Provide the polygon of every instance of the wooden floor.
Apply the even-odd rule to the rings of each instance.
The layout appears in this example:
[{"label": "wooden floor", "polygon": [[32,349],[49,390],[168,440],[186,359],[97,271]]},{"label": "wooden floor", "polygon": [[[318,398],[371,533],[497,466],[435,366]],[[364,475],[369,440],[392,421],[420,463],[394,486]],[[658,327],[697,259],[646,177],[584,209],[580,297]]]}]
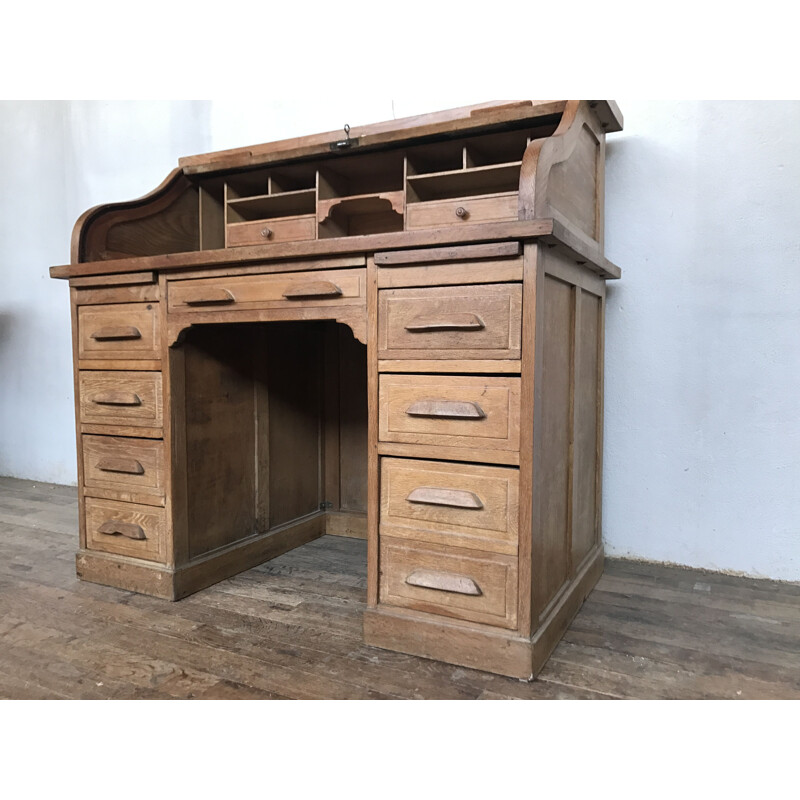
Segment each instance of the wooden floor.
[{"label": "wooden floor", "polygon": [[360,636],[365,593],[365,542],[328,536],[175,604],[76,580],[77,509],[75,489],[0,477],[0,698],[443,698],[464,699],[743,698],[800,698],[800,586],[620,560],[607,560],[605,573],[537,681],[529,683],[364,646]]}]

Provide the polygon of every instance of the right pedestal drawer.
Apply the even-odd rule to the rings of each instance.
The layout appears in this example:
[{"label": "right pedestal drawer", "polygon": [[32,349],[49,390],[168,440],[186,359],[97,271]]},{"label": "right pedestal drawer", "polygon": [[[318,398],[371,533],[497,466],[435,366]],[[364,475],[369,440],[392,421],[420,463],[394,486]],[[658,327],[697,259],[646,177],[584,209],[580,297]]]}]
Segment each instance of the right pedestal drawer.
[{"label": "right pedestal drawer", "polygon": [[519,359],[521,340],[521,284],[496,284],[469,286],[410,289],[389,289],[379,291],[379,339],[378,354],[380,359]]},{"label": "right pedestal drawer", "polygon": [[381,458],[381,482],[380,535],[513,555],[518,548],[519,472],[516,468],[402,458]]},{"label": "right pedestal drawer", "polygon": [[379,441],[451,447],[468,447],[486,450],[519,451],[520,379],[515,377],[479,377],[465,376],[382,374],[379,380]]},{"label": "right pedestal drawer", "polygon": [[381,537],[380,556],[380,602],[391,605],[458,619],[512,629],[517,626],[517,557],[492,554],[482,554],[472,551]]}]

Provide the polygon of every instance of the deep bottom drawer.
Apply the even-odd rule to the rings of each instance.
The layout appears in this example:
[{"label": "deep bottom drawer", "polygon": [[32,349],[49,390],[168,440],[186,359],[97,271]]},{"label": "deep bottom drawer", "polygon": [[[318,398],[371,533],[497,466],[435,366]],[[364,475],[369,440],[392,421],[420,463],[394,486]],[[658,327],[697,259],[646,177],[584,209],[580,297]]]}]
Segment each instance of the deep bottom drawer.
[{"label": "deep bottom drawer", "polygon": [[87,549],[94,550],[153,561],[165,561],[165,533],[166,519],[164,510],[144,505],[86,498],[85,503]]},{"label": "deep bottom drawer", "polygon": [[517,623],[517,560],[513,557],[495,554],[480,555],[475,552],[382,537],[380,553],[380,602],[386,604],[464,620],[513,629]]}]

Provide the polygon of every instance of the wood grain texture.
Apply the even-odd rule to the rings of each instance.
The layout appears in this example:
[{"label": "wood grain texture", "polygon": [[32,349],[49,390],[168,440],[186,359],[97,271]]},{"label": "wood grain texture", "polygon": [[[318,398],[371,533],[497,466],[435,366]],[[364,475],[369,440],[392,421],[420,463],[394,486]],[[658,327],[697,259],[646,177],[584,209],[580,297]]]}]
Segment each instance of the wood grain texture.
[{"label": "wood grain texture", "polygon": [[[382,458],[381,463],[381,533],[388,536],[510,554],[517,553],[517,533],[519,494],[518,469],[408,459]],[[457,498],[441,496],[443,492],[466,494],[471,502]]]},{"label": "wood grain texture", "polygon": [[161,374],[157,372],[92,371],[79,373],[79,392],[80,416],[82,423],[115,426],[151,427],[161,425],[163,419]]},{"label": "wood grain texture", "polygon": [[137,303],[104,306],[96,305],[80,307],[78,311],[79,359],[156,359],[160,357],[160,322],[156,303]]},{"label": "wood grain texture", "polygon": [[[500,661],[525,644],[510,632],[476,638],[476,630],[456,621],[431,622],[402,617],[381,639],[388,647],[400,642],[401,624],[416,632],[421,658],[363,644],[361,623],[366,585],[366,547],[363,541],[326,536],[176,603],[75,580],[73,556],[78,514],[75,489],[0,477],[0,698],[26,699],[37,697],[108,698],[352,698],[368,696],[443,699],[800,699],[800,586],[640,562],[606,559],[605,571],[537,678],[530,683],[481,671],[488,652]],[[443,648],[460,653],[463,668],[433,660]],[[375,638],[375,623],[368,621],[368,637]],[[140,562],[154,576],[164,571]]]},{"label": "wood grain texture", "polygon": [[149,494],[163,498],[165,491],[165,467],[164,446],[162,441],[121,437],[85,435],[82,439],[84,472],[84,484],[87,490],[104,489],[118,493],[120,500],[126,500],[129,493]]},{"label": "wood grain texture", "polygon": [[[486,460],[491,460],[491,450],[519,450],[519,379],[506,377],[489,378],[445,376],[436,377],[384,374],[380,378],[379,428],[381,441],[449,447],[481,447],[487,450]],[[464,404],[481,411],[467,416],[415,415],[408,412],[419,403],[435,403],[451,405]]]},{"label": "wood grain texture", "polygon": [[435,288],[382,290],[379,294],[379,359],[453,359],[514,360],[520,357],[520,322],[522,287],[518,284],[487,285]]},{"label": "wood grain texture", "polygon": [[[85,503],[87,542],[88,549],[153,561],[164,561],[166,545],[166,523],[163,510],[152,507],[87,497]],[[114,532],[108,532],[108,523],[118,522],[125,526],[138,526],[142,531],[143,535],[132,538],[119,526],[115,527]]]}]

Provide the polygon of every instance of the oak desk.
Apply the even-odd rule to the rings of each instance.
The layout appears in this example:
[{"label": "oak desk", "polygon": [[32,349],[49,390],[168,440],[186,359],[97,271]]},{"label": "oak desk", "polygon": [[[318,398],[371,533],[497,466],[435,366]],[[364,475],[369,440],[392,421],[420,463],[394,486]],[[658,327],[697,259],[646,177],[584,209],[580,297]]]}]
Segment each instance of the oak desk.
[{"label": "oak desk", "polygon": [[72,307],[81,538],[76,567],[80,578],[175,600],[325,534],[360,536],[368,539],[368,593],[363,635],[370,644],[527,679],[538,672],[602,571],[601,490],[604,282],[621,274],[603,255],[604,133],[622,129],[620,110],[607,100],[490,104],[185,159],[161,186],[141,200],[97,207],[82,215],[73,233],[71,265],[51,268],[52,277],[69,279]]}]

